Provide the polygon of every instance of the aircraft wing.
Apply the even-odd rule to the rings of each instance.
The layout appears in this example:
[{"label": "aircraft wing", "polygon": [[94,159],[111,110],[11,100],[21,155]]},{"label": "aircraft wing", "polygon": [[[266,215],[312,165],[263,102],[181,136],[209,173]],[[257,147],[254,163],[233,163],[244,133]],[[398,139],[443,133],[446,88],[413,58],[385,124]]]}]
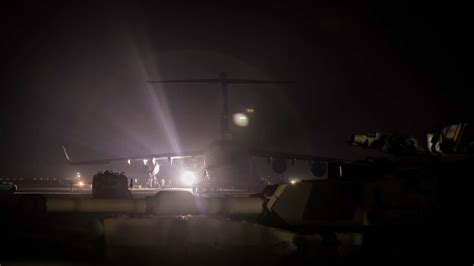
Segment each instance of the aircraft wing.
[{"label": "aircraft wing", "polygon": [[68,163],[72,165],[89,165],[108,164],[112,162],[120,161],[124,161],[130,163],[133,159],[133,161],[137,160],[167,160],[171,162],[176,159],[203,157],[205,152],[199,151],[178,152],[170,153],[150,154],[146,155],[142,155],[126,157],[120,157],[104,159],[95,160],[77,161],[72,161],[69,156],[65,147],[63,147],[64,154]]},{"label": "aircraft wing", "polygon": [[157,81],[153,80],[148,81],[148,83],[216,83],[220,81],[219,79],[188,79],[186,80],[161,80]]},{"label": "aircraft wing", "polygon": [[313,155],[301,154],[284,152],[270,151],[254,149],[250,149],[249,151],[250,155],[257,157],[269,158],[274,159],[299,160],[309,161],[332,162],[338,162],[343,161],[345,160],[334,158],[324,157]]},{"label": "aircraft wing", "polygon": [[265,80],[261,80],[243,79],[227,79],[228,84],[229,83],[238,84],[291,84],[296,82],[290,81],[281,81]]},{"label": "aircraft wing", "polygon": [[266,158],[271,165],[273,170],[277,173],[281,174],[285,172],[287,168],[287,160],[290,160],[292,165],[297,161],[305,161],[309,162],[310,167],[310,171],[317,177],[321,177],[328,173],[328,168],[331,163],[338,164],[345,160],[340,159],[303,154],[285,152],[269,151],[264,150],[250,149],[249,154],[254,157],[259,157]]}]

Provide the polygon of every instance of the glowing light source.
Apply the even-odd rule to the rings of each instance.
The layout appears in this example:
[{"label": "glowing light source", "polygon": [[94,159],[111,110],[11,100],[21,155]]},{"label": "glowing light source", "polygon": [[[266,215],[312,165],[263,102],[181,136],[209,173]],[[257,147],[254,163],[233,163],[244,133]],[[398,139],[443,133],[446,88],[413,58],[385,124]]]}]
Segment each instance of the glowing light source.
[{"label": "glowing light source", "polygon": [[233,120],[234,124],[240,127],[244,127],[248,126],[249,122],[249,119],[247,115],[242,113],[237,113],[233,115]]},{"label": "glowing light source", "polygon": [[193,172],[185,171],[184,171],[181,176],[181,183],[186,186],[192,186],[196,181],[196,176]]},{"label": "glowing light source", "polygon": [[144,166],[145,165],[147,165],[148,159],[143,159]]},{"label": "glowing light source", "polygon": [[81,187],[85,186],[84,185],[84,184],[81,180],[79,183],[78,181],[78,186]]},{"label": "glowing light source", "polygon": [[290,184],[294,185],[299,182],[301,181],[297,178],[290,178]]},{"label": "glowing light source", "polygon": [[256,111],[252,108],[246,108],[246,112],[249,113],[253,113]]}]

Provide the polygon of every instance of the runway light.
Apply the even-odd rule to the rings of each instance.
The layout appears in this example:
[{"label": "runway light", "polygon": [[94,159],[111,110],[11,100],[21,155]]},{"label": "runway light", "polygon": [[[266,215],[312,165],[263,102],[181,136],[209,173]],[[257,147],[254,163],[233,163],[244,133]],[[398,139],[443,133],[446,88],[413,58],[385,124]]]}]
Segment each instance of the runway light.
[{"label": "runway light", "polygon": [[196,181],[196,177],[194,173],[187,171],[186,171],[182,173],[181,177],[181,181],[183,185],[188,186],[193,186],[193,185]]},{"label": "runway light", "polygon": [[244,127],[248,126],[249,122],[249,119],[247,115],[242,113],[237,113],[233,115],[233,120],[234,124],[235,124],[240,127]]}]

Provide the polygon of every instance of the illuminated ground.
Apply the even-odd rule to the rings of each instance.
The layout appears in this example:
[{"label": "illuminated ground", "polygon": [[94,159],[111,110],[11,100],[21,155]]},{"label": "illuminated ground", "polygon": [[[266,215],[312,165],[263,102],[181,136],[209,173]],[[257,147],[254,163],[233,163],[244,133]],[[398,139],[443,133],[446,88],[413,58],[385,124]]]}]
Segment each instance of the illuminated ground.
[{"label": "illuminated ground", "polygon": [[[91,188],[85,188],[80,190],[76,189],[71,190],[69,187],[24,187],[15,193],[16,195],[29,194],[45,194],[68,195],[92,195],[92,192]],[[135,188],[130,190],[132,193],[133,197],[137,198],[149,196],[153,195],[162,190],[182,190],[191,192],[191,188],[169,188],[165,189],[149,188]]]}]

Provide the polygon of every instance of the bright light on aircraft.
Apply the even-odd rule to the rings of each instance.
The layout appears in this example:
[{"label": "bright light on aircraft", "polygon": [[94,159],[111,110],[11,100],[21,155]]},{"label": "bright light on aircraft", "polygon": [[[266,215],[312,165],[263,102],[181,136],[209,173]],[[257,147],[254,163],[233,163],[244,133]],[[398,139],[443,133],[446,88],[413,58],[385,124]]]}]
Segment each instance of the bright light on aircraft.
[{"label": "bright light on aircraft", "polygon": [[246,108],[246,112],[249,113],[253,113],[256,111],[252,108]]},{"label": "bright light on aircraft", "polygon": [[233,115],[233,120],[234,124],[235,124],[240,127],[244,127],[248,126],[249,122],[249,119],[247,115],[242,113],[237,113]]},{"label": "bright light on aircraft", "polygon": [[193,186],[193,185],[196,181],[196,177],[194,173],[188,171],[184,171],[181,176],[181,183],[184,185],[189,186]]}]

